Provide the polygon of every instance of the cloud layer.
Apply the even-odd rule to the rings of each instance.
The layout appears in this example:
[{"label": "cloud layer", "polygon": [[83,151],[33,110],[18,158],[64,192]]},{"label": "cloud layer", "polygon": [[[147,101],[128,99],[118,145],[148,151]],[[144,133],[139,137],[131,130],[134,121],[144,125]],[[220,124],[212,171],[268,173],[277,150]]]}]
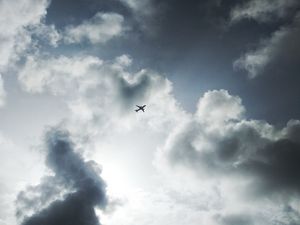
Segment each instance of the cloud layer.
[{"label": "cloud layer", "polygon": [[[160,65],[160,57],[170,59],[171,72],[177,70],[176,65],[189,61],[189,54],[194,56],[192,64],[201,64],[203,68],[191,72],[203,76],[210,69],[204,69],[210,57],[217,69],[220,59],[213,54],[225,52],[223,48],[215,51],[210,44],[219,37],[220,26],[227,15],[232,29],[240,23],[257,21],[262,26],[275,26],[274,31],[234,62],[234,68],[246,72],[251,79],[278,69],[298,76],[299,49],[297,45],[299,37],[299,18],[297,11],[298,1],[271,1],[249,0],[237,5],[235,0],[225,5],[224,1],[193,1],[189,4],[179,1],[167,1],[160,3],[153,1],[120,0],[124,5],[114,12],[101,9],[90,10],[79,22],[75,20],[62,26],[50,23],[45,17],[49,1],[19,1],[13,2],[0,2],[0,11],[4,16],[0,21],[0,30],[8,30],[0,35],[0,71],[3,75],[7,69],[13,68],[24,95],[34,97],[41,95],[63,102],[68,108],[64,121],[57,121],[60,128],[52,128],[46,133],[44,152],[48,169],[39,183],[23,188],[16,199],[17,217],[22,225],[84,224],[97,225],[101,223],[109,225],[130,224],[206,224],[210,225],[259,224],[283,224],[294,225],[299,223],[300,157],[300,120],[289,120],[285,126],[276,126],[266,122],[247,118],[246,109],[240,97],[222,89],[214,89],[224,85],[213,85],[212,90],[204,92],[197,105],[194,114],[184,110],[174,96],[173,83],[163,75],[149,69],[140,69],[143,60],[148,61],[148,56],[136,61],[123,52],[131,51],[134,55],[136,49],[147,54],[151,51],[160,56],[152,61]],[[110,170],[107,174],[108,188],[100,175],[101,171],[96,162],[103,159]],[[115,189],[111,193],[125,192],[124,201],[117,196],[111,207],[107,193],[113,184]],[[6,93],[0,78],[0,106],[4,104]],[[146,113],[134,113],[135,104],[146,104]],[[105,44],[114,38],[116,44],[110,52]],[[97,55],[100,46],[105,57]],[[131,43],[128,48],[119,47],[125,43]],[[139,188],[133,186],[131,180],[137,181]],[[192,83],[199,83],[189,81],[188,86],[192,91]],[[241,52],[229,52],[235,57]],[[182,75],[190,71],[185,66]],[[17,67],[10,67],[16,62],[20,62]],[[45,117],[53,112],[45,112]],[[196,53],[200,49],[203,55]],[[92,157],[95,161],[87,161]],[[116,3],[112,1],[108,5]]]},{"label": "cloud layer", "polygon": [[[232,96],[225,90],[214,90],[206,92],[199,100],[196,112],[191,115],[181,108],[172,94],[172,83],[160,75],[146,70],[142,70],[136,73],[129,73],[128,68],[132,62],[129,56],[123,55],[111,61],[102,60],[97,57],[84,55],[73,57],[58,56],[60,57],[34,56],[28,58],[19,75],[19,79],[24,89],[33,93],[47,92],[64,98],[70,109],[70,116],[67,126],[74,137],[81,133],[83,126],[88,137],[92,137],[100,143],[106,139],[108,134],[112,137],[117,137],[121,130],[129,132],[142,126],[144,132],[160,133],[168,136],[164,145],[157,150],[154,164],[170,182],[179,175],[192,173],[196,175],[185,179],[193,186],[198,186],[198,180],[202,181],[203,186],[215,190],[205,194],[204,190],[199,191],[192,187],[182,197],[178,194],[181,184],[176,187],[175,200],[168,200],[160,206],[168,213],[168,207],[175,207],[176,213],[182,207],[188,207],[187,211],[190,216],[186,221],[191,221],[196,218],[196,209],[200,206],[202,221],[207,224],[232,224],[237,223],[254,224],[261,223],[276,224],[276,220],[284,224],[294,224],[298,219],[296,206],[299,202],[299,167],[297,163],[300,159],[299,150],[299,138],[300,122],[292,119],[284,128],[278,128],[264,121],[247,119],[245,115],[246,111],[239,96]],[[169,199],[170,186],[166,188],[161,195],[150,194],[148,199],[135,194],[112,214],[103,218],[111,224],[116,224],[122,220],[124,213],[131,216],[128,221],[136,220],[142,222],[147,212],[135,208],[134,201],[154,208],[157,197]],[[132,112],[136,102],[146,102],[149,108],[141,120]],[[199,200],[203,205],[195,207],[193,201],[194,196],[203,195],[220,206],[206,204],[204,198]],[[267,213],[271,210],[278,213],[283,218],[275,220]],[[262,214],[256,209],[267,203],[268,207]],[[157,219],[157,225],[166,219],[164,214]],[[129,213],[130,209],[139,212],[138,214]],[[174,221],[178,218],[173,214]],[[195,193],[190,197],[189,192]],[[158,216],[156,211],[153,216]]]}]

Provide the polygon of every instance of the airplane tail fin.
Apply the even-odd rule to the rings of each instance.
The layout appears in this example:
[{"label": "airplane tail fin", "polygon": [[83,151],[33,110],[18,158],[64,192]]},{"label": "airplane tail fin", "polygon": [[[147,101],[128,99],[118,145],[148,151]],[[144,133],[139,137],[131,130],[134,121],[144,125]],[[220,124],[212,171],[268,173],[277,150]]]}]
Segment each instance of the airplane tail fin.
[{"label": "airplane tail fin", "polygon": [[136,109],[135,112],[138,112],[139,110],[140,109]]}]

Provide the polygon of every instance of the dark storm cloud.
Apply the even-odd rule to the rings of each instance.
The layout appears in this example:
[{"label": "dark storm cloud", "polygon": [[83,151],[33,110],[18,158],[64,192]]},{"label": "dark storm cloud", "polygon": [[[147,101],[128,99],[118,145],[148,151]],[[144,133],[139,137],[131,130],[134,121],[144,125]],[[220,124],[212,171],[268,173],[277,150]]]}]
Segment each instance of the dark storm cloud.
[{"label": "dark storm cloud", "polygon": [[[39,224],[50,225],[75,224],[100,225],[94,209],[96,207],[104,208],[107,204],[107,200],[105,188],[106,186],[99,174],[96,163],[92,161],[85,162],[75,148],[67,132],[61,130],[53,129],[47,133],[46,138],[47,153],[46,162],[47,166],[53,171],[54,177],[46,177],[40,185],[29,188],[19,194],[17,201],[19,216],[24,209],[33,208],[33,216],[25,217],[22,223],[24,225],[41,225]],[[51,197],[56,193],[62,193],[63,197],[61,196],[55,199],[51,203]],[[35,196],[34,200],[30,200],[30,196]],[[41,208],[48,201],[48,206]]]}]

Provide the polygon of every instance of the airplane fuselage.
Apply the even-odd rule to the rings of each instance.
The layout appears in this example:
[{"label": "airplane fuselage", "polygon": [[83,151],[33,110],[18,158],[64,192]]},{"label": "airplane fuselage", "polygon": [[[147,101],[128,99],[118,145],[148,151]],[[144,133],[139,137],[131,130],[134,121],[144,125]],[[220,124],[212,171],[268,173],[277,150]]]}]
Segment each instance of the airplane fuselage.
[{"label": "airplane fuselage", "polygon": [[141,106],[137,105],[135,105],[139,108],[134,111],[139,112],[140,110],[144,112],[146,111],[144,111],[146,106],[146,105]]}]

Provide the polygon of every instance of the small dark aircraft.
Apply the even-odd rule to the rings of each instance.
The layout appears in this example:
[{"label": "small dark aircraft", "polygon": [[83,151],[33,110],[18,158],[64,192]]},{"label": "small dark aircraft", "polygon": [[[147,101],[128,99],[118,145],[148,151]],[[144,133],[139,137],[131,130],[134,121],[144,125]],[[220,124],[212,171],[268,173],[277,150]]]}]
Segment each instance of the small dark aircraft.
[{"label": "small dark aircraft", "polygon": [[146,105],[141,106],[137,105],[135,106],[139,108],[135,110],[137,112],[141,110],[144,112],[146,111],[144,111],[146,106]]}]

